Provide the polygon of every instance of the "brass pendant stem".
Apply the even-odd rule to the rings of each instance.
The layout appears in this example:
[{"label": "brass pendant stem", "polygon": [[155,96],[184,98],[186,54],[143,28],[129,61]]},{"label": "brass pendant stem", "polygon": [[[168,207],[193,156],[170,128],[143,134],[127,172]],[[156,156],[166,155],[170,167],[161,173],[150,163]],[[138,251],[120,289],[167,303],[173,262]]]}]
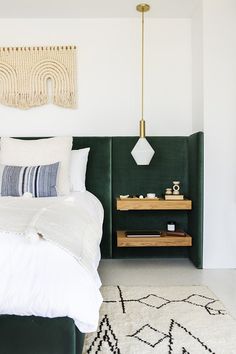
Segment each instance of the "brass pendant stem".
[{"label": "brass pendant stem", "polygon": [[141,56],[141,115],[142,121],[144,118],[144,12],[142,12],[142,46],[141,51],[142,49]]},{"label": "brass pendant stem", "polygon": [[137,4],[136,10],[142,13],[141,30],[141,76],[141,112],[140,131],[140,137],[144,138],[145,136],[145,130],[144,111],[144,12],[145,12],[149,11],[150,7],[148,4],[143,3],[138,5]]},{"label": "brass pendant stem", "polygon": [[141,119],[143,120],[140,120],[140,138],[145,138],[145,120]]}]

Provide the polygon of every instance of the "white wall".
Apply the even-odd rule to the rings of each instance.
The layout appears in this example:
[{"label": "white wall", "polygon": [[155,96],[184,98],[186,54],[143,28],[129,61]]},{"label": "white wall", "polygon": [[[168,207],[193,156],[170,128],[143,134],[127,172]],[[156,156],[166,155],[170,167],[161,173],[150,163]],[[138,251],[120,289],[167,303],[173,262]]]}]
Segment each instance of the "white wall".
[{"label": "white wall", "polygon": [[203,100],[204,96],[203,89],[203,7],[200,1],[199,5],[194,12],[192,18],[192,115],[193,131],[195,132],[203,130]]},{"label": "white wall", "polygon": [[[79,100],[78,109],[74,110],[60,108],[52,105],[48,105],[24,111],[3,106],[0,106],[0,135],[22,136],[77,135],[83,136],[90,135],[137,135],[140,116],[140,48],[141,36],[139,19],[12,19],[6,20],[0,19],[1,46],[12,46],[62,44],[76,44],[78,48],[78,86]],[[145,118],[147,122],[147,134],[154,135],[188,135],[192,132],[191,41],[191,21],[187,19],[152,19],[146,18],[146,57]]]},{"label": "white wall", "polygon": [[203,56],[204,74],[203,78],[204,84],[204,120],[205,142],[205,205],[204,246],[204,267],[209,268],[236,267],[236,230],[234,226],[236,218],[236,0],[203,0],[203,27],[204,39]]},{"label": "white wall", "polygon": [[[146,55],[145,116],[147,123],[147,135],[187,135],[204,127],[205,137],[205,194],[204,249],[204,268],[236,267],[236,232],[233,228],[236,212],[236,78],[235,66],[236,60],[235,36],[236,32],[236,0],[203,0],[203,8],[198,8],[194,14],[191,27],[191,19],[146,19]],[[140,25],[139,19],[90,19],[4,20],[0,19],[1,46],[64,44],[76,44],[78,48],[78,79],[79,101],[78,109],[70,110],[50,105],[23,111],[0,105],[0,135],[21,136],[79,135],[137,135],[140,112]]]}]

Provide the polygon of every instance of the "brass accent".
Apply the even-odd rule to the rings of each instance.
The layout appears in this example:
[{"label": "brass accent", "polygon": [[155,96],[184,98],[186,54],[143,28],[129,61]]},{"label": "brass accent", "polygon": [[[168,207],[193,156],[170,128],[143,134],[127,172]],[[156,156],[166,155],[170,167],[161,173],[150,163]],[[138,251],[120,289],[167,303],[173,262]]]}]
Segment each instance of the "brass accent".
[{"label": "brass accent", "polygon": [[145,120],[141,119],[140,122],[140,138],[145,138]]},{"label": "brass accent", "polygon": [[141,39],[141,111],[140,130],[140,136],[141,138],[145,138],[145,130],[144,111],[144,12],[145,12],[149,11],[150,7],[148,4],[142,3],[136,6],[136,10],[142,13],[142,17],[141,24],[142,25],[141,32],[142,30]]},{"label": "brass accent", "polygon": [[145,3],[140,3],[142,4],[138,4],[136,7],[136,10],[140,12],[146,12],[150,10],[150,5],[149,5]]}]

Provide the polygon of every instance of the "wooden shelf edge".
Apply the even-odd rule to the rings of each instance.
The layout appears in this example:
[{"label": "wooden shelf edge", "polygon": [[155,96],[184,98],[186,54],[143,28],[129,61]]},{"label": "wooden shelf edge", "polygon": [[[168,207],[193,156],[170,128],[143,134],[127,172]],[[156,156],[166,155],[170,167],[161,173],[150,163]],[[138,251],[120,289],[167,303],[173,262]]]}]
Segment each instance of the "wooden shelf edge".
[{"label": "wooden shelf edge", "polygon": [[123,211],[132,210],[191,210],[192,208],[192,201],[188,199],[180,200],[173,200],[155,199],[151,199],[147,198],[143,199],[135,198],[127,198],[123,199],[117,198],[116,201],[116,206],[117,210]]},{"label": "wooden shelf edge", "polygon": [[192,238],[190,235],[186,234],[186,236],[162,236],[154,238],[155,237],[147,237],[143,238],[139,237],[135,238],[134,237],[130,238],[126,237],[125,232],[120,230],[118,231],[117,232],[117,247],[171,247],[191,247],[192,245]]}]

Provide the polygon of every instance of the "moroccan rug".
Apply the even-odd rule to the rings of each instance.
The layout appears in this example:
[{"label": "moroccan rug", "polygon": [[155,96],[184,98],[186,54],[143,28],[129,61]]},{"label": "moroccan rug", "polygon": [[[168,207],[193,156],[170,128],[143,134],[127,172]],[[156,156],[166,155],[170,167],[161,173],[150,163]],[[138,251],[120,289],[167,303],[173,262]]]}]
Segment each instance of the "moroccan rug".
[{"label": "moroccan rug", "polygon": [[236,354],[236,321],[227,313],[222,304],[208,288],[200,286],[160,287],[135,287],[110,286],[102,288],[104,302],[101,308],[99,325],[97,333],[86,334],[84,354],[155,354]]}]

